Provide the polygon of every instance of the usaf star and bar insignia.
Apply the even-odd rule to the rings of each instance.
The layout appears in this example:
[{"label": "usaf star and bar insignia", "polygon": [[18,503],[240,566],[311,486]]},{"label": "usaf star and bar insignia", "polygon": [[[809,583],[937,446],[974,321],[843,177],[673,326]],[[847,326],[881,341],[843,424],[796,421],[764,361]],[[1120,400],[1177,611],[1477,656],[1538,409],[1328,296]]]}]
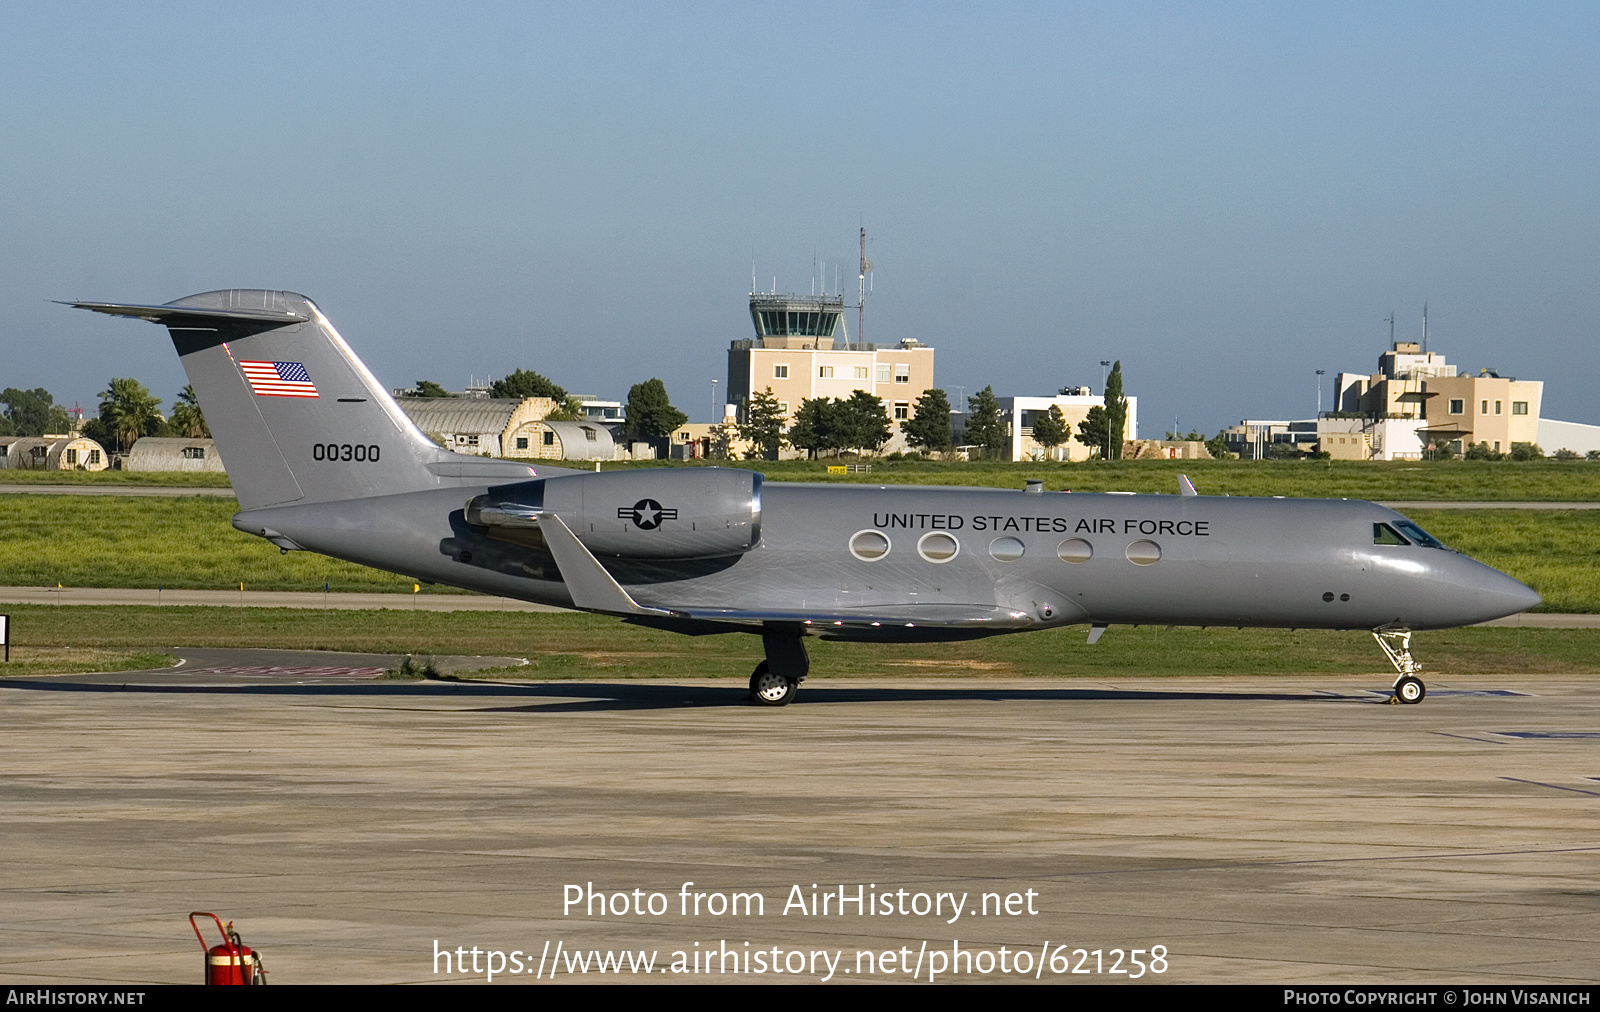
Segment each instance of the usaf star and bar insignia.
[{"label": "usaf star and bar insignia", "polygon": [[618,507],[617,512],[618,519],[630,520],[641,530],[656,530],[664,520],[677,520],[679,511],[674,508],[665,508],[654,499],[646,498],[640,500],[631,507]]}]

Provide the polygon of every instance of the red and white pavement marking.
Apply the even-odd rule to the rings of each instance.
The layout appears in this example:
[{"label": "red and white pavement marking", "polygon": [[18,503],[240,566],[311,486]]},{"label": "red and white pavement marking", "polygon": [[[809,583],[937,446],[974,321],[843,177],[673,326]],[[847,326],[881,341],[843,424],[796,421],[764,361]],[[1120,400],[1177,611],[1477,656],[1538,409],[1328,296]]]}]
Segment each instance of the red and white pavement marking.
[{"label": "red and white pavement marking", "polygon": [[373,678],[382,675],[386,669],[379,667],[307,666],[214,666],[191,669],[182,669],[186,675],[218,674],[293,678],[328,677]]}]

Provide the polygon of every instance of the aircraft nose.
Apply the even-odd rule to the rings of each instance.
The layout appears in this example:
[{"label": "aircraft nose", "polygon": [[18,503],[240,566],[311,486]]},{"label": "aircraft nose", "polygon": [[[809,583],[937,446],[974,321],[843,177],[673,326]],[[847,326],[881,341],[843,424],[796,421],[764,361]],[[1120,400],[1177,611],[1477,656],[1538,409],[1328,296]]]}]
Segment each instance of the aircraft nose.
[{"label": "aircraft nose", "polygon": [[1542,597],[1531,588],[1511,577],[1488,567],[1483,567],[1485,571],[1481,573],[1475,589],[1478,600],[1484,611],[1497,618],[1519,613],[1531,609],[1542,602]]}]

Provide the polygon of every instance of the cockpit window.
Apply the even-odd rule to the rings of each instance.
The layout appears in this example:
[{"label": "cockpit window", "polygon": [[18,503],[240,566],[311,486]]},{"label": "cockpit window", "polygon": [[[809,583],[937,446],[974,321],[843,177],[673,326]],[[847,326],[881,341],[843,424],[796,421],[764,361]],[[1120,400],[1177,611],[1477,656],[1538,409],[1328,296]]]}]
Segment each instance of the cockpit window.
[{"label": "cockpit window", "polygon": [[1387,523],[1378,522],[1373,524],[1374,544],[1379,545],[1406,545],[1410,543]]},{"label": "cockpit window", "polygon": [[1425,547],[1443,549],[1447,547],[1410,520],[1397,521],[1395,526],[1408,539],[1413,543]]}]

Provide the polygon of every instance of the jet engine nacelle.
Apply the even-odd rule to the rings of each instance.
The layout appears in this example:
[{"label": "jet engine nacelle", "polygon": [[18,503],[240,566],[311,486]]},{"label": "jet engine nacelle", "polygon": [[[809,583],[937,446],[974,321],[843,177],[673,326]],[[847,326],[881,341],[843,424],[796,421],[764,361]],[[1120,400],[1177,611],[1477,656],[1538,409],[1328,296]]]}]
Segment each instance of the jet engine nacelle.
[{"label": "jet engine nacelle", "polygon": [[592,553],[632,559],[693,559],[722,557],[747,552],[760,541],[762,474],[727,467],[725,468],[655,469],[569,475],[493,487],[466,503],[466,521],[479,526],[512,530],[537,528],[543,514],[555,513]]}]

